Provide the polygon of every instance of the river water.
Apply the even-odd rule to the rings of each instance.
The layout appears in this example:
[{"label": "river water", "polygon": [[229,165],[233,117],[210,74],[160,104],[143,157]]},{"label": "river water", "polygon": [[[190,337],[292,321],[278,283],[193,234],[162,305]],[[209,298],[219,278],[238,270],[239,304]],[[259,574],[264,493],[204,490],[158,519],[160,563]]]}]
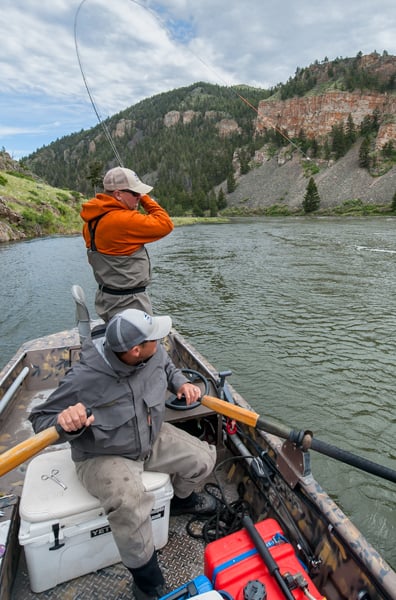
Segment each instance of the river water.
[{"label": "river water", "polygon": [[[292,428],[313,430],[316,437],[396,470],[395,364],[396,360],[396,262],[395,218],[314,219],[290,217],[286,219],[240,219],[229,224],[197,225],[177,228],[166,238],[149,246],[153,267],[151,294],[156,314],[170,314],[177,329],[219,370],[232,369],[229,381],[261,415],[276,418]],[[95,285],[81,237],[57,237],[0,245],[0,267],[2,291],[0,302],[0,368],[4,366],[22,342],[27,339],[74,326],[74,307],[70,292],[71,285],[76,282],[84,288],[92,318]],[[317,479],[395,569],[396,565],[396,502],[395,484],[312,452],[313,471]]]}]

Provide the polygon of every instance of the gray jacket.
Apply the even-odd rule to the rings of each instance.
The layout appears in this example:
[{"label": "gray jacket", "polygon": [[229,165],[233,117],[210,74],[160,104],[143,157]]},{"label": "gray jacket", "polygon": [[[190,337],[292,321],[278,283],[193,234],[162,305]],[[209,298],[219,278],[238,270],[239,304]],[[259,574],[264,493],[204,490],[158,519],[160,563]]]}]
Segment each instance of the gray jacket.
[{"label": "gray jacket", "polygon": [[173,363],[162,345],[158,343],[157,351],[147,362],[134,366],[125,365],[107,346],[103,337],[93,341],[87,340],[83,347],[81,359],[67,374],[58,387],[44,403],[35,407],[29,417],[36,433],[56,424],[58,413],[69,406],[80,402],[92,410],[95,417],[94,423],[82,432],[74,435],[63,432],[58,443],[67,441],[71,443],[73,460],[80,461],[98,455],[118,455],[133,459],[143,460],[149,455],[164,420],[166,392],[176,393],[182,384],[189,381]]}]

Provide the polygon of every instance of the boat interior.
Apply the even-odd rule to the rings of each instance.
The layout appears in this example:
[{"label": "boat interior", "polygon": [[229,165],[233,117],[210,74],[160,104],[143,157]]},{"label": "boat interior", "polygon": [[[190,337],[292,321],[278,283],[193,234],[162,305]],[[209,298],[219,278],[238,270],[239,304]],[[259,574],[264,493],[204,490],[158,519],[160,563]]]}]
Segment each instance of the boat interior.
[{"label": "boat interior", "polygon": [[[291,598],[326,598],[330,600],[357,600],[396,599],[396,575],[316,482],[310,470],[309,453],[269,433],[239,424],[202,404],[188,410],[178,405],[174,397],[168,396],[166,420],[217,446],[218,464],[204,488],[217,498],[218,508],[215,517],[200,519],[189,516],[170,516],[167,526],[167,543],[158,550],[158,556],[169,590],[174,590],[200,578],[208,569],[205,554],[208,545],[240,531],[247,517],[255,523],[273,519],[280,524],[283,539],[292,542],[304,577],[313,582],[317,595],[311,594],[304,583],[294,581],[291,588],[300,586]],[[92,322],[84,311],[84,298],[75,289],[78,327],[26,342],[0,373],[0,451],[5,457],[11,452],[10,467],[2,476],[0,482],[0,545],[2,552],[0,568],[0,600],[61,599],[85,600],[117,598],[121,600],[133,598],[132,577],[120,561],[64,581],[57,575],[59,582],[45,590],[45,580],[53,569],[45,557],[61,547],[62,524],[52,529],[48,540],[31,543],[29,548],[20,543],[21,513],[21,498],[29,496],[24,483],[32,463],[43,454],[55,460],[57,452],[67,450],[69,444],[56,444],[44,447],[33,456],[16,456],[13,450],[32,438],[33,432],[27,417],[33,406],[44,401],[80,356],[81,346],[85,336],[101,327],[101,323]],[[218,372],[177,331],[173,330],[163,342],[172,360],[202,389],[202,395],[222,399],[250,411],[251,407],[228,382],[229,371]],[[46,546],[43,560],[38,560],[40,590],[33,589],[27,558],[41,544]],[[62,497],[62,482],[53,476],[54,497]],[[100,550],[107,545],[111,532],[100,530]],[[176,593],[167,600],[189,597]],[[262,600],[254,596],[246,596],[245,600]],[[40,509],[39,494],[36,505]]]}]

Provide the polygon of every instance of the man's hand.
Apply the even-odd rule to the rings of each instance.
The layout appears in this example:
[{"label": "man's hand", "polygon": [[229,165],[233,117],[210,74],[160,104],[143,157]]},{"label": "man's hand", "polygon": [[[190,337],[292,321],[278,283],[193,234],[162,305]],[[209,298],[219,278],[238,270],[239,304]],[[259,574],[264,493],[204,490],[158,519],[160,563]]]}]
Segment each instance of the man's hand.
[{"label": "man's hand", "polygon": [[183,395],[186,400],[186,404],[189,405],[199,400],[201,396],[201,391],[199,387],[189,382],[185,382],[179,389],[177,393],[177,398],[180,399]]},{"label": "man's hand", "polygon": [[90,426],[94,421],[94,416],[92,413],[88,418],[87,416],[86,407],[81,403],[77,403],[76,405],[70,406],[62,411],[58,416],[57,423],[61,426],[64,431],[69,432],[76,431],[84,427]]}]

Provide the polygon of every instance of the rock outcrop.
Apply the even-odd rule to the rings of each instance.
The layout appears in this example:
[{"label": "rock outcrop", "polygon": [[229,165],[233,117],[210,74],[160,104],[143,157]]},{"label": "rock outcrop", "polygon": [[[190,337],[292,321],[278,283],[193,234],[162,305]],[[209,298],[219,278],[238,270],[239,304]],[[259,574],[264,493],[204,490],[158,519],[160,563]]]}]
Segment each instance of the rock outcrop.
[{"label": "rock outcrop", "polygon": [[[240,134],[242,131],[235,119],[228,118],[224,118],[223,114],[216,111],[208,111],[203,115],[206,120],[216,121],[215,127],[217,128],[220,137],[226,137],[235,133]],[[198,117],[201,113],[191,110],[182,112],[175,110],[165,113],[164,120],[164,125],[168,128],[172,127],[181,122],[184,125],[190,124],[194,118]]]},{"label": "rock outcrop", "polygon": [[355,127],[359,127],[366,117],[372,117],[375,112],[381,115],[381,126],[378,133],[376,145],[379,150],[388,140],[396,138],[396,96],[387,94],[352,92],[332,91],[322,95],[292,98],[284,101],[266,100],[260,102],[258,108],[258,115],[256,125],[256,134],[260,134],[266,130],[275,128],[283,132],[290,138],[299,137],[302,131],[309,138],[320,139],[331,133],[333,126],[342,124],[346,126],[350,114]]},{"label": "rock outcrop", "polygon": [[26,237],[24,233],[17,231],[19,230],[11,228],[11,224],[17,225],[21,222],[22,218],[18,213],[9,208],[7,204],[7,197],[0,196],[0,242],[14,241]]}]

